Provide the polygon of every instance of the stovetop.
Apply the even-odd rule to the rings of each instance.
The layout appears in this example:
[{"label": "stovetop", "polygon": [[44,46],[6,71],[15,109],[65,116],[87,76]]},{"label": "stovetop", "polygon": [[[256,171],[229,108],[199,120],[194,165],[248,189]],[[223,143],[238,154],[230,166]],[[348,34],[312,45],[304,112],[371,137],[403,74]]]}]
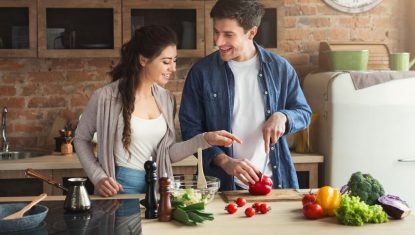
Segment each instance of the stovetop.
[{"label": "stovetop", "polygon": [[131,234],[138,235],[142,235],[141,222],[141,215],[138,199],[125,199],[123,200],[110,199],[106,200],[96,200],[91,202],[91,207],[90,211],[82,213],[66,213],[63,207],[63,201],[48,201],[39,203],[49,208],[48,215],[41,225],[34,229],[16,232],[11,234],[49,235],[60,234],[80,234],[84,235],[88,234],[95,235],[107,235],[118,234],[127,235]]}]

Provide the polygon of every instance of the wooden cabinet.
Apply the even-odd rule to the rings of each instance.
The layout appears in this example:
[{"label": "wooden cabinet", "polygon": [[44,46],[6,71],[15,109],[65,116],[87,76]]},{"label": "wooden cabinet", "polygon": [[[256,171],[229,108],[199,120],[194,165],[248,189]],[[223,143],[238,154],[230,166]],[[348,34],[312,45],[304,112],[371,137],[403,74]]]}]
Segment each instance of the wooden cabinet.
[{"label": "wooden cabinet", "polygon": [[[215,51],[213,36],[213,23],[210,17],[210,12],[216,1],[210,0],[94,0],[87,1],[68,0],[1,0],[0,5],[0,57],[33,57],[54,58],[77,57],[118,57],[121,45],[131,39],[132,31],[144,25],[153,24],[168,25],[174,29],[178,37],[178,57],[202,57]],[[264,47],[276,53],[281,52],[282,26],[283,14],[283,0],[261,0],[267,9],[263,19],[255,40]],[[23,33],[11,33],[13,27],[16,32],[20,29]],[[18,43],[24,44],[23,48],[15,48]],[[15,39],[20,35],[24,39]]]},{"label": "wooden cabinet", "polygon": [[201,57],[205,55],[204,38],[204,1],[174,0],[150,0],[152,1],[123,0],[123,42],[126,42],[131,39],[131,35],[133,30],[145,25],[154,24],[168,25],[177,33],[178,39],[178,57]]},{"label": "wooden cabinet", "polygon": [[0,3],[0,57],[36,57],[37,55],[37,2],[36,0],[2,0]]},{"label": "wooden cabinet", "polygon": [[93,0],[87,1],[67,0],[63,1],[55,0],[38,0],[38,53],[39,57],[59,58],[66,57],[118,57],[121,44],[121,1],[113,0]]},{"label": "wooden cabinet", "polygon": [[[282,52],[281,46],[281,42],[283,37],[282,34],[283,18],[284,14],[283,5],[283,0],[264,0],[260,1],[265,7],[265,13],[262,19],[262,21],[254,40],[264,47],[273,52],[278,53]],[[210,12],[217,1],[205,1],[205,37],[206,55],[211,53],[218,49],[214,46],[214,40],[213,21],[210,17]]]}]

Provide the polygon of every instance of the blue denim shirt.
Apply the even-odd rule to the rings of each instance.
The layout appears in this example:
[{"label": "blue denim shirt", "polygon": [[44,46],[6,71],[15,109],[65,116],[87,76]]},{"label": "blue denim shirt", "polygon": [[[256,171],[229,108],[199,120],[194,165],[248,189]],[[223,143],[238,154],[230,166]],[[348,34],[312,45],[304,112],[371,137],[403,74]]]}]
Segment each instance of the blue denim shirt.
[{"label": "blue denim shirt", "polygon": [[[255,43],[260,61],[260,69],[257,77],[264,100],[265,110],[257,110],[264,113],[267,120],[274,112],[281,112],[285,114],[288,120],[285,133],[275,144],[270,146],[270,161],[272,165],[274,188],[298,188],[298,182],[296,173],[285,136],[288,133],[294,133],[307,127],[310,121],[311,110],[301,89],[297,74],[291,65],[282,57],[267,51]],[[189,72],[184,86],[179,115],[182,135],[184,140],[189,139],[198,134],[209,131],[222,130],[232,131],[232,116],[234,101],[234,77],[228,64],[220,58],[219,52],[214,52],[194,65]],[[220,147],[215,146],[203,151],[204,174],[219,178],[221,182],[221,190],[235,190],[235,185],[233,176],[228,175],[224,170],[213,163],[213,157],[223,153],[233,158],[232,148]]]}]

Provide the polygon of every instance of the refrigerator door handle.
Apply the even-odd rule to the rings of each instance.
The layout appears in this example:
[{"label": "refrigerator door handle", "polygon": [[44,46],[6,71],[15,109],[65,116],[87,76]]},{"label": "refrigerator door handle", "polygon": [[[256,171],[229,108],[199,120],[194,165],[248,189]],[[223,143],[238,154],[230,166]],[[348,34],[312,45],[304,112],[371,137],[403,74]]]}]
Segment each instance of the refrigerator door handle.
[{"label": "refrigerator door handle", "polygon": [[396,161],[401,162],[411,162],[415,163],[415,158],[410,159],[408,158],[404,159],[399,159]]}]

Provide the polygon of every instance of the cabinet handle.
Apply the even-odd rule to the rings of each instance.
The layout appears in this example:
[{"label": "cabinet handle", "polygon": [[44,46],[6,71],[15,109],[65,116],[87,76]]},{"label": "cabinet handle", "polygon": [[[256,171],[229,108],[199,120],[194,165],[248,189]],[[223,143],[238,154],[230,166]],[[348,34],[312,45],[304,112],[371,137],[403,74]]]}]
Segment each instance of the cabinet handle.
[{"label": "cabinet handle", "polygon": [[398,159],[398,162],[414,162],[415,164],[415,159]]}]

